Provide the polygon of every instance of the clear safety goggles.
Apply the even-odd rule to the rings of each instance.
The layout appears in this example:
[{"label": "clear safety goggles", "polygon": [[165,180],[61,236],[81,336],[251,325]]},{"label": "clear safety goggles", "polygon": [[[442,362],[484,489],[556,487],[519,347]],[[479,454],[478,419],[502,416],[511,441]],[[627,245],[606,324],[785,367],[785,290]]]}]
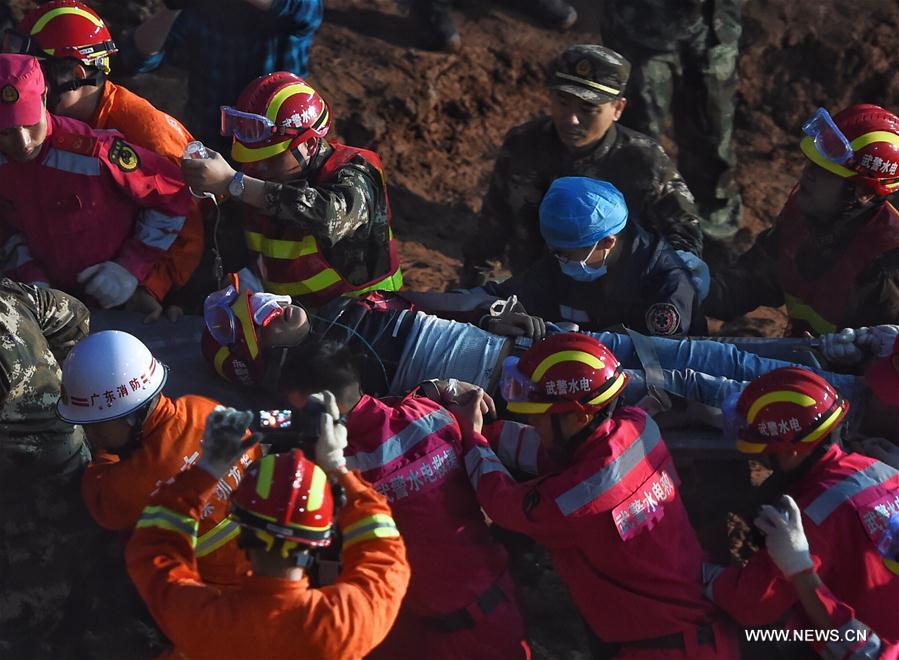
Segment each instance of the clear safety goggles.
[{"label": "clear safety goggles", "polygon": [[[5,29],[0,46],[0,51],[7,54],[17,54],[30,55],[40,58],[46,58],[52,54],[41,49],[37,42],[29,36],[21,34],[12,29]],[[93,60],[109,56],[119,51],[112,40],[75,47],[70,47],[54,52],[52,56],[58,58],[65,57],[71,57],[83,60]]]},{"label": "clear safety goggles", "polygon": [[502,370],[499,385],[500,392],[504,400],[509,403],[527,402],[531,400],[532,393],[536,391],[538,385],[529,378],[520,372],[518,367],[519,361],[518,357],[509,356],[504,359],[502,366]]},{"label": "clear safety goggles", "polygon": [[843,164],[853,156],[854,152],[849,141],[836,125],[833,119],[826,109],[819,107],[816,111],[802,126],[802,131],[812,139],[818,153],[826,159],[836,164]]},{"label": "clear safety goggles", "polygon": [[308,133],[314,135],[311,128],[299,128],[278,126],[266,116],[240,111],[230,106],[221,106],[221,121],[220,132],[222,136],[234,136],[240,143],[251,144],[263,142],[275,135],[294,136],[302,136]]},{"label": "clear safety goggles", "polygon": [[582,267],[586,267],[587,263],[597,248],[600,242],[596,242],[592,247],[587,255],[581,260],[576,261],[567,258],[561,255],[555,250],[553,253],[558,262],[563,266],[570,263],[579,263]]},{"label": "clear safety goggles", "polygon": [[[239,298],[239,292],[232,284],[226,288],[210,294],[204,303],[204,318],[207,328],[214,339],[222,345],[231,345],[235,343],[237,334],[237,319],[233,308],[234,302]],[[290,296],[259,292],[250,295],[249,300],[253,323],[259,327],[264,327],[283,314],[285,306],[291,304]]]}]

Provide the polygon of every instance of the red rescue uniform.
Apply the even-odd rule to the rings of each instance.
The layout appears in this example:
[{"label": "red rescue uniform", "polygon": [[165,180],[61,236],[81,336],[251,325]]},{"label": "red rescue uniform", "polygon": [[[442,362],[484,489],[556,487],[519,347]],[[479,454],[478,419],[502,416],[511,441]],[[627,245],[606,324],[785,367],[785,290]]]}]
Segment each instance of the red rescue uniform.
[{"label": "red rescue uniform", "polygon": [[75,278],[84,268],[106,261],[115,261],[143,283],[164,254],[174,243],[191,209],[191,197],[178,168],[162,156],[127,143],[118,132],[96,130],[79,121],[47,114],[48,134],[37,157],[30,162],[13,162],[0,155],[0,244],[5,258],[0,267],[5,275],[22,282],[44,281],[57,288],[77,293],[81,290]]},{"label": "red rescue uniform", "polygon": [[365,395],[347,417],[348,446],[346,453],[349,467],[360,471],[387,498],[404,539],[413,576],[399,618],[389,637],[369,658],[424,660],[460,658],[491,660],[530,657],[517,597],[507,566],[508,560],[504,547],[493,540],[461,463],[461,430],[452,415],[430,399],[412,397],[384,401]]},{"label": "red rescue uniform", "polygon": [[[198,396],[185,396],[175,400],[161,395],[156,407],[144,422],[139,446],[124,458],[105,452],[96,454],[82,476],[82,494],[88,509],[98,524],[107,529],[125,531],[134,527],[152,494],[165,482],[191,466],[201,456],[200,443],[203,437],[206,419],[216,406],[217,402]],[[240,482],[247,466],[262,455],[257,445],[249,450],[216,485],[214,492],[200,513],[199,538],[195,551],[199,570],[205,581],[223,585],[236,584],[249,569],[244,553],[237,547],[238,526],[228,518],[230,495]]]},{"label": "red rescue uniform", "polygon": [[[899,472],[871,458],[856,454],[848,454],[837,446],[832,446],[818,462],[788,490],[803,512],[803,524],[818,574],[838,598],[853,608],[857,617],[887,639],[899,639],[899,609],[891,605],[899,601],[899,576],[890,569],[875,547],[892,512],[899,508]],[[795,591],[765,551],[755,554],[745,567],[728,567],[717,574],[708,586],[708,592],[715,602],[744,626],[766,625],[778,619],[798,600]],[[804,620],[796,625],[809,628]]]},{"label": "red rescue uniform", "polygon": [[823,657],[844,660],[899,660],[899,643],[882,638],[864,623],[855,618],[855,613],[852,607],[843,602],[834,595],[827,586],[823,584],[816,589],[816,594],[831,619],[831,628],[840,632],[839,639],[813,644],[814,649]]},{"label": "red rescue uniform", "polygon": [[536,480],[517,484],[482,435],[466,443],[465,466],[486,514],[500,526],[529,535],[549,549],[554,566],[570,590],[574,602],[594,633],[604,642],[623,644],[616,657],[646,657],[650,647],[654,658],[737,658],[737,640],[714,621],[714,607],[702,597],[702,552],[677,489],[678,478],[671,457],[655,422],[638,408],[625,407],[597,427],[587,439],[578,446],[568,467],[540,475]]},{"label": "red rescue uniform", "polygon": [[129,574],[154,618],[180,655],[191,660],[231,660],[297,658],[308,660],[359,660],[384,638],[394,621],[411,575],[403,546],[385,499],[352,473],[339,477],[348,501],[339,511],[337,522],[343,534],[342,569],[335,583],[319,589],[311,588],[305,576],[298,581],[249,574],[238,588],[225,590],[203,583],[196,569],[193,547],[196,542],[197,520],[216,487],[216,480],[199,467],[180,474],[172,484],[164,486],[152,500],[125,551]]}]

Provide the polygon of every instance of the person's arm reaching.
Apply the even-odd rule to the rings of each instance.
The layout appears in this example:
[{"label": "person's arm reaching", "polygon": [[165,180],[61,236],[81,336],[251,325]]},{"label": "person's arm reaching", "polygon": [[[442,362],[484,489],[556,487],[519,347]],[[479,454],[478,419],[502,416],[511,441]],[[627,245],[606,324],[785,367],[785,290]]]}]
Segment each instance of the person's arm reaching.
[{"label": "person's arm reaching", "polygon": [[3,246],[0,250],[0,274],[16,281],[49,285],[49,277],[40,264],[33,256],[24,234],[6,226],[0,226],[0,242]]}]

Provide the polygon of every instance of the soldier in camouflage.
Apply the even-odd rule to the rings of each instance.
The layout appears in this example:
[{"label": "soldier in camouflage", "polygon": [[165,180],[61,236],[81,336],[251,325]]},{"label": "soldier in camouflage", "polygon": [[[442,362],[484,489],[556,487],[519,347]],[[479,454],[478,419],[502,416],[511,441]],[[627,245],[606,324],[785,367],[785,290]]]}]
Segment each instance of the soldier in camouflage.
[{"label": "soldier in camouflage", "polygon": [[742,203],[735,177],[736,156],[731,145],[737,81],[738,42],[741,32],[741,9],[744,0],[609,0],[604,5],[603,39],[605,44],[624,54],[632,64],[628,93],[628,105],[621,118],[623,124],[658,139],[663,132],[670,112],[678,147],[678,166],[696,199],[705,234],[726,240],[738,229]]},{"label": "soldier in camouflage", "polygon": [[489,277],[492,259],[502,258],[508,247],[512,274],[520,273],[543,254],[545,248],[539,232],[538,206],[551,181],[564,176],[583,176],[609,181],[624,194],[633,222],[662,236],[676,249],[701,254],[703,237],[691,192],[665,152],[654,139],[616,123],[626,104],[624,93],[630,69],[629,63],[615,51],[596,45],[574,45],[558,58],[549,71],[550,115],[513,128],[506,137],[499,154],[481,212],[477,232],[465,246],[464,286],[479,286]]}]

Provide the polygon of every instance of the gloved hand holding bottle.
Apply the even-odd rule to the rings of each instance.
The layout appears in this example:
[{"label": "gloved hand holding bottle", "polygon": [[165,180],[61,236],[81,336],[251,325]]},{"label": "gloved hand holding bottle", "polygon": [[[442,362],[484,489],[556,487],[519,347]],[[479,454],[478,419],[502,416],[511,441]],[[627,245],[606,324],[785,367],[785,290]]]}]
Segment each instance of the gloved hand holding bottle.
[{"label": "gloved hand holding bottle", "polygon": [[139,283],[137,278],[124,267],[113,261],[107,261],[87,267],[77,275],[77,282],[83,286],[85,293],[94,298],[102,308],[108,309],[125,304],[135,292]]}]

